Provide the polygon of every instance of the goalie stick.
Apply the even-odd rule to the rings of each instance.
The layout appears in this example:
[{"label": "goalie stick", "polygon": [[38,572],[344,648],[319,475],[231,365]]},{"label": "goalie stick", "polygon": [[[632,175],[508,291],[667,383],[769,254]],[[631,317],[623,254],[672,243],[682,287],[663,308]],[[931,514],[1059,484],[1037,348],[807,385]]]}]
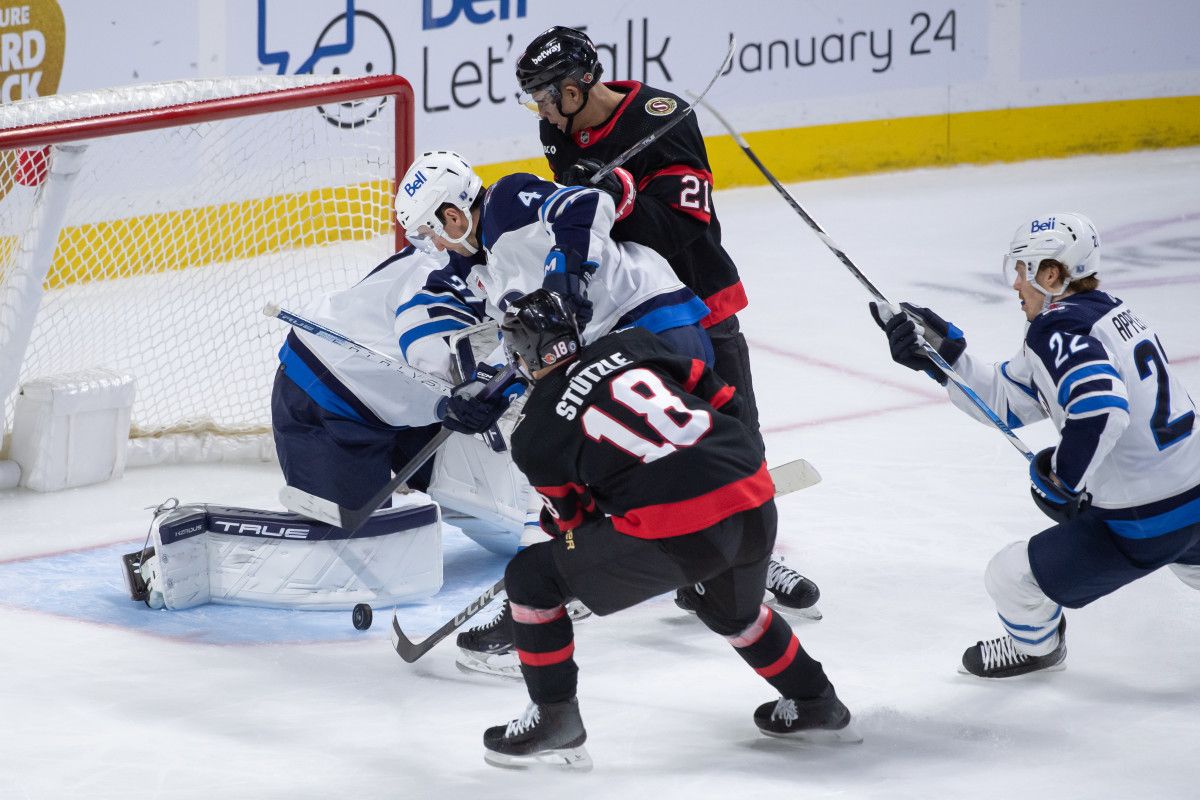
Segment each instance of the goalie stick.
[{"label": "goalie stick", "polygon": [[396,361],[385,354],[360,343],[335,330],[283,308],[276,304],[267,304],[263,309],[263,315],[278,319],[353,352],[366,359],[395,371],[404,377],[423,386],[440,395],[447,396],[451,393],[452,388],[449,384],[435,376],[404,363]]},{"label": "goalie stick", "polygon": [[730,65],[734,54],[736,43],[735,37],[730,34],[726,53],[720,67],[700,94],[692,96],[695,100],[663,125],[632,145],[596,172],[590,179],[590,183],[594,186],[633,156],[650,145],[689,115]]},{"label": "goalie stick", "polygon": [[[352,509],[341,506],[332,501],[290,486],[284,486],[280,491],[279,500],[288,510],[338,527],[349,533],[356,532],[392,494],[415,474],[453,432],[444,427],[379,490],[361,507]],[[508,365],[479,390],[479,397],[488,398],[503,388],[515,374],[515,367]]]},{"label": "goalie stick", "polygon": [[[473,600],[461,611],[419,642],[410,640],[400,626],[396,611],[393,612],[391,640],[396,653],[407,663],[415,662],[489,604],[504,588],[503,577]],[[804,459],[799,459],[768,470],[774,483],[776,498],[810,487],[821,481],[819,471]]]},{"label": "goalie stick", "polygon": [[[755,154],[743,136],[710,104],[701,97],[694,96],[696,105],[701,105],[723,125],[743,152],[836,257],[877,301],[890,309],[892,305],[879,289],[865,276],[837,244],[803,208]],[[1030,463],[1035,455],[1013,430],[966,382],[962,377],[937,351],[923,336],[918,336],[923,351],[930,360],[987,418]],[[909,315],[920,326],[920,320]]]},{"label": "goalie stick", "polygon": [[[265,316],[276,318],[335,344],[367,360],[398,372],[401,376],[443,396],[450,396],[453,387],[436,376],[425,372],[403,362],[398,362],[383,353],[358,342],[334,329],[328,327],[283,308],[276,304],[268,304],[262,309]],[[503,452],[506,448],[503,437],[494,425],[490,430],[481,435],[495,452]],[[491,320],[465,329],[465,333],[487,325],[496,326]]]}]

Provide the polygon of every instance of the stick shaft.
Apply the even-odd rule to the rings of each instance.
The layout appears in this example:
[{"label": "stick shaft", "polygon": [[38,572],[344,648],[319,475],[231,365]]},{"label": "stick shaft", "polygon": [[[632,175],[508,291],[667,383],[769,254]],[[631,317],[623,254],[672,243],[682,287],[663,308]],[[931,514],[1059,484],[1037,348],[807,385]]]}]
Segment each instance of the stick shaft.
[{"label": "stick shaft", "polygon": [[[712,114],[728,131],[742,150],[795,211],[809,226],[827,247],[873,297],[879,302],[891,305],[885,296],[861,271],[836,243],[803,208],[761,161],[738,131],[702,97],[698,97],[695,104],[701,105]],[[1028,461],[1033,461],[1034,454],[1005,421],[980,397],[939,353],[921,337],[922,350],[933,363],[988,419]]]}]

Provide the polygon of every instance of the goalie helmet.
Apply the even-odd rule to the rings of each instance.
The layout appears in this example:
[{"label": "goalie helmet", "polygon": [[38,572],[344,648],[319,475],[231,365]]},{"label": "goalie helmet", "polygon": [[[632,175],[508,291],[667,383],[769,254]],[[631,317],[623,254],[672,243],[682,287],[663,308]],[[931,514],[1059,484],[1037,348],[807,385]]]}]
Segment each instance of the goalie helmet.
[{"label": "goalie helmet", "polygon": [[[471,210],[482,189],[482,181],[463,157],[453,151],[427,151],[414,161],[402,179],[396,195],[396,209],[397,221],[407,234],[413,234],[420,238],[435,235],[455,244],[463,244],[470,248],[467,242],[473,227]],[[444,204],[450,204],[463,212],[467,219],[467,230],[459,237],[448,236],[437,212]]]},{"label": "goalie helmet", "polygon": [[559,295],[544,289],[539,289],[513,301],[499,327],[510,362],[516,365],[528,378],[533,379],[532,372],[561,363],[577,355],[582,346],[576,321]]},{"label": "goalie helmet", "polygon": [[1054,260],[1065,266],[1067,273],[1063,286],[1063,292],[1071,281],[1095,275],[1098,271],[1100,240],[1094,224],[1085,216],[1075,213],[1058,213],[1038,217],[1024,223],[1015,231],[1004,259],[1005,281],[1010,280],[1014,269],[1019,265],[1030,284],[1049,298],[1051,293],[1035,281],[1035,277],[1043,261]]}]

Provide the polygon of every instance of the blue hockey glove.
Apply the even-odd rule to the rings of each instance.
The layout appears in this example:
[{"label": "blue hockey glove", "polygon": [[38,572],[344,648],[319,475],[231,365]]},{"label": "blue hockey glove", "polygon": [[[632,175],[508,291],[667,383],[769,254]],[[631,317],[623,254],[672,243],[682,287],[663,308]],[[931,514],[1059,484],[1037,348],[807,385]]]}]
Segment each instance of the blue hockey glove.
[{"label": "blue hockey glove", "polygon": [[1040,510],[1057,523],[1064,523],[1090,508],[1091,496],[1087,491],[1071,492],[1052,471],[1051,464],[1055,448],[1051,447],[1040,451],[1030,463],[1031,494],[1034,501]]},{"label": "blue hockey glove", "polygon": [[593,314],[592,303],[587,299],[586,292],[590,278],[599,267],[595,262],[584,261],[577,251],[556,246],[548,252],[545,263],[545,273],[542,287],[561,296],[566,306],[573,314],[581,331],[590,321]]},{"label": "blue hockey glove", "polygon": [[482,364],[477,371],[474,378],[455,387],[451,396],[440,399],[436,412],[444,427],[456,432],[466,434],[478,434],[489,430],[504,413],[512,399],[524,392],[526,384],[519,377],[515,377],[499,390],[487,397],[481,394],[484,387],[499,371]]},{"label": "blue hockey glove", "polygon": [[592,184],[592,177],[604,166],[599,160],[586,158],[578,161],[566,169],[559,179],[560,183],[601,189],[612,197],[616,208],[616,221],[621,221],[632,212],[637,196],[636,182],[629,171],[620,167],[616,168],[597,183]]},{"label": "blue hockey glove", "polygon": [[918,336],[923,337],[946,362],[952,366],[965,349],[967,344],[962,331],[929,309],[901,302],[901,307],[906,313],[897,315],[890,306],[869,302],[869,309],[876,323],[887,335],[892,358],[896,362],[916,371],[924,371],[940,384],[945,385],[947,379],[921,348]]}]

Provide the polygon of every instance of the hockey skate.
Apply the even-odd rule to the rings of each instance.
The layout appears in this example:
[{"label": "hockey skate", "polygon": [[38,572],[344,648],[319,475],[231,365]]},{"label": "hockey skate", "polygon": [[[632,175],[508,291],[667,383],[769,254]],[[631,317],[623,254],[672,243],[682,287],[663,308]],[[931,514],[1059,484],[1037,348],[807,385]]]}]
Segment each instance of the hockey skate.
[{"label": "hockey skate", "polygon": [[[509,678],[522,679],[519,660],[513,642],[511,606],[506,598],[499,614],[489,621],[459,634],[456,640],[460,652],[455,664],[463,671],[473,671]],[[587,618],[592,612],[577,599],[567,602],[567,610],[573,622]]]},{"label": "hockey skate", "polygon": [[[780,561],[772,559],[768,564],[767,581],[764,602],[787,617],[795,619],[816,620],[822,619],[822,615],[816,604],[820,596],[820,589],[814,582],[786,566]],[[690,613],[696,613],[685,594],[677,593],[675,597],[675,606]]]},{"label": "hockey skate", "polygon": [[763,704],[756,709],[753,720],[763,734],[774,737],[816,742],[860,743],[863,739],[852,719],[851,713],[838,697],[830,684],[818,698],[797,699],[783,697],[776,701]]},{"label": "hockey skate", "polygon": [[455,640],[460,652],[456,662],[460,669],[519,679],[521,678],[520,666],[513,642],[511,605],[506,598],[499,614],[489,621],[459,634]]},{"label": "hockey skate", "polygon": [[787,616],[815,620],[822,620],[822,612],[815,606],[820,597],[819,587],[812,581],[784,564],[782,560],[772,559],[768,566],[766,586],[767,590],[766,603]]},{"label": "hockey skate", "polygon": [[488,728],[484,733],[485,761],[495,766],[511,768],[524,768],[545,765],[588,771],[594,764],[583,745],[587,737],[579,711],[577,697],[564,702],[541,705],[531,702],[521,717],[503,725]]},{"label": "hockey skate", "polygon": [[1065,637],[1066,615],[1061,618],[1058,628],[1059,641],[1054,650],[1044,656],[1028,656],[1016,649],[1014,640],[1007,634],[990,640],[978,642],[964,652],[959,672],[985,678],[1009,678],[1039,671],[1056,671],[1065,669],[1066,648]]}]

